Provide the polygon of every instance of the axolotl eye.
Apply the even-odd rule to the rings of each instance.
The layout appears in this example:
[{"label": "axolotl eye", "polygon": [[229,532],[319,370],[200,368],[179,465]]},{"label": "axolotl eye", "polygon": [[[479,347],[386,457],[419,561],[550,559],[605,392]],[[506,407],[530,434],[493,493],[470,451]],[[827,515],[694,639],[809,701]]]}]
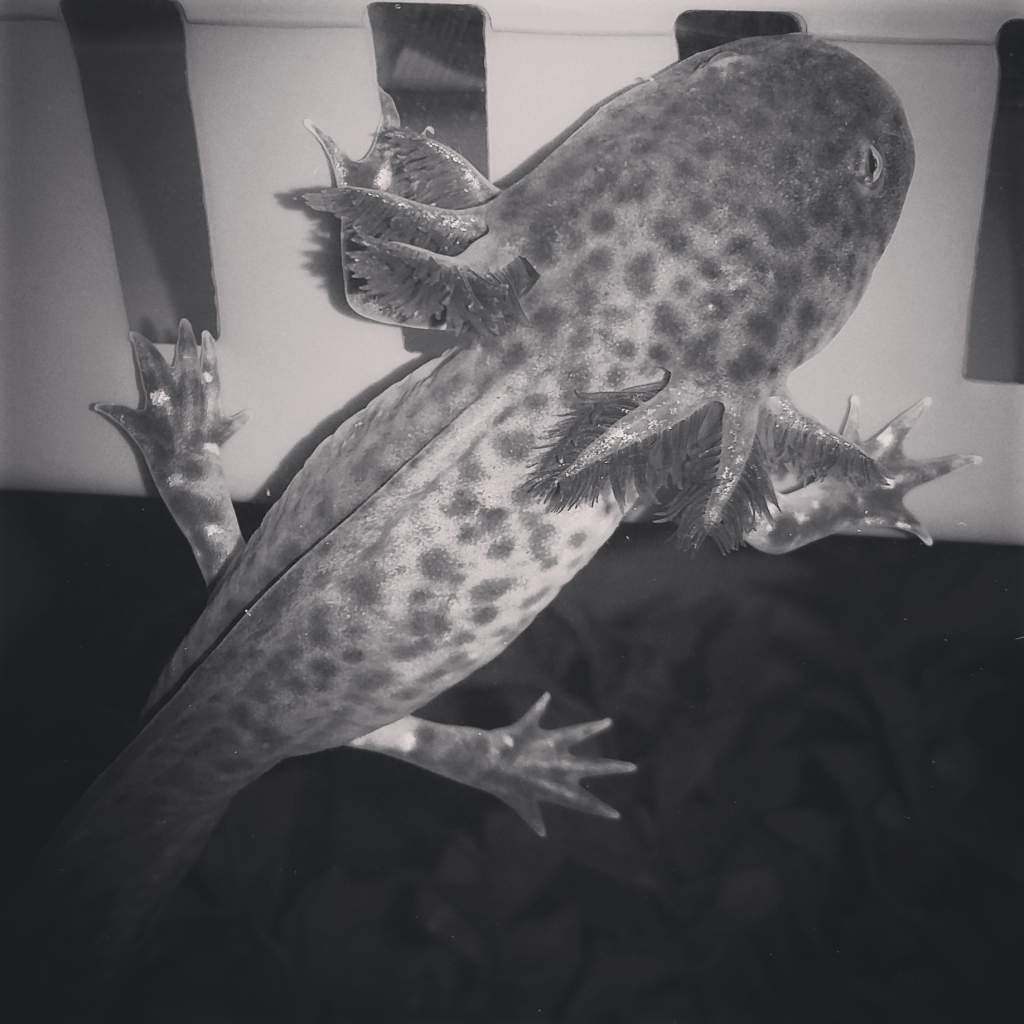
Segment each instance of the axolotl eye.
[{"label": "axolotl eye", "polygon": [[883,157],[879,149],[874,144],[866,144],[860,151],[856,173],[861,184],[870,189],[877,188],[883,177],[885,167]]}]

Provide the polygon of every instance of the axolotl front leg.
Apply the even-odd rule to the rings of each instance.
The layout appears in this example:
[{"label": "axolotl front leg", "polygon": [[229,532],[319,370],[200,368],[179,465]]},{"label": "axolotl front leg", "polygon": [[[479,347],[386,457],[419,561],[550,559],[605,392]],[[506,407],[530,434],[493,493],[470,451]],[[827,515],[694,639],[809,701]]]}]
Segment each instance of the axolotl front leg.
[{"label": "axolotl front leg", "polygon": [[[140,334],[130,335],[143,401],[140,409],[101,403],[93,408],[124,431],[141,452],[156,488],[188,542],[207,585],[212,588],[244,545],[221,463],[221,445],[246,422],[246,413],[225,417],[220,409],[220,384],[215,341],[206,331],[198,344],[189,321],[180,322],[173,360],[169,364],[154,344]],[[634,772],[633,763],[598,757],[579,757],[570,752],[574,746],[609,729],[610,718],[558,729],[546,730],[539,724],[551,698],[546,693],[514,724],[489,730],[434,722],[409,715],[346,744],[397,758],[497,796],[517,812],[538,835],[546,832],[538,800],[614,819],[619,812],[581,787],[582,778]]]},{"label": "axolotl front leg", "polygon": [[980,464],[981,456],[957,454],[917,460],[904,451],[904,442],[915,423],[932,404],[926,397],[901,413],[865,440],[860,433],[860,399],[851,395],[838,435],[864,451],[884,475],[882,479],[857,482],[842,474],[829,474],[802,484],[793,480],[790,466],[780,459],[772,466],[777,475],[778,509],[771,518],[762,519],[744,539],[748,544],[766,553],[783,554],[833,534],[873,532],[880,530],[902,531],[931,546],[932,540],[926,528],[903,503],[908,492],[963,467]]}]

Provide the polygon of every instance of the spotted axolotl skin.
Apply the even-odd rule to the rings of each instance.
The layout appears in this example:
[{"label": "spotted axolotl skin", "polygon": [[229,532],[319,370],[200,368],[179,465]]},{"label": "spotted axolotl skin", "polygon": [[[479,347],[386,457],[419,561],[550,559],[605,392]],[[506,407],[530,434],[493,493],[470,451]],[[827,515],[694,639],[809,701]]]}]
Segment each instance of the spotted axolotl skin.
[{"label": "spotted axolotl skin", "polygon": [[[900,103],[885,81],[845,50],[800,35],[736,42],[672,66],[611,99],[526,177],[501,192],[437,140],[401,129],[390,105],[368,157],[348,162],[318,129],[338,186],[309,197],[311,204],[343,218],[352,301],[369,316],[448,329],[454,347],[373,401],[320,446],[244,548],[220,471],[219,447],[240,423],[220,415],[214,342],[183,323],[173,365],[138,335],[132,339],[146,398],[142,409],[98,406],[140,446],[159,490],[188,536],[212,591],[208,607],[172,658],[152,695],[139,736],[84,796],[44,858],[59,905],[88,970],[109,971],[193,859],[236,792],[285,758],[349,744],[398,756],[497,794],[542,832],[538,797],[611,817],[616,813],[579,786],[580,777],[629,770],[623,762],[573,756],[568,747],[608,727],[606,721],[549,732],[539,728],[543,699],[515,726],[491,732],[419,721],[411,713],[500,653],[600,548],[635,501],[661,502],[689,545],[711,536],[725,549],[744,539],[770,551],[866,522],[924,533],[901,505],[904,491],[968,461],[958,457],[914,464],[901,451],[914,410],[862,445],[852,419],[838,436],[796,411],[783,390],[788,373],[833,337],[855,305],[897,222],[913,168],[913,145]],[[776,495],[771,474],[822,478],[801,506],[801,492]]]}]

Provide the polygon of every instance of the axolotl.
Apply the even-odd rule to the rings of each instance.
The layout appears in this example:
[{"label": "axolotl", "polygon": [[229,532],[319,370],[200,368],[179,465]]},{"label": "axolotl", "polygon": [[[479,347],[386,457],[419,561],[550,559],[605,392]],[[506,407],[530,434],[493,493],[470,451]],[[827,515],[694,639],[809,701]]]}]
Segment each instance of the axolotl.
[{"label": "axolotl", "polygon": [[412,713],[503,651],[593,556],[637,503],[676,524],[679,542],[783,551],[841,528],[894,527],[928,537],[902,503],[906,491],[972,460],[965,456],[913,461],[901,446],[921,403],[862,442],[852,409],[838,434],[799,411],[785,392],[787,375],[832,339],[856,305],[897,223],[913,172],[914,146],[901,103],[884,79],[853,55],[818,38],[799,34],[732,42],[670,66],[612,96],[526,175],[501,191],[434,135],[403,129],[387,96],[381,125],[366,158],[348,161],[316,126],[335,184],[308,196],[309,203],[343,222],[348,280],[357,307],[378,318],[447,330],[452,347],[383,393],[320,445],[244,546],[221,469],[220,448],[244,420],[221,413],[215,342],[182,322],[172,363],[141,335],[131,340],[144,395],[141,408],[97,405],[141,450],[158,490],[189,540],[210,589],[208,605],[160,676],[136,738],[85,794],[43,856],[54,905],[47,941],[66,945],[82,974],[107,975],[121,962],[239,790],[284,759],[347,744],[399,757],[496,794],[543,834],[538,799],[615,817],[579,780],[633,769],[630,763],[572,753],[573,746],[609,727],[607,719],[549,731],[540,727],[546,696],[509,728],[490,730],[428,722]]}]

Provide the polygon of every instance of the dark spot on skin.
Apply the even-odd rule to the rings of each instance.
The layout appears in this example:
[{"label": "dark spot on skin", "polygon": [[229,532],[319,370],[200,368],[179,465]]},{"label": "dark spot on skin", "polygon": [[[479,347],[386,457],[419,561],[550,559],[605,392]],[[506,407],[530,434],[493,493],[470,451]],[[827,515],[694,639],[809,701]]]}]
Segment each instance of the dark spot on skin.
[{"label": "dark spot on skin", "polygon": [[479,512],[478,517],[480,528],[486,532],[492,532],[498,529],[506,520],[508,516],[508,512],[505,508],[484,508]]},{"label": "dark spot on skin", "polygon": [[709,258],[706,258],[701,260],[698,266],[699,273],[705,278],[709,280],[717,280],[721,275],[721,268],[717,261]]},{"label": "dark spot on skin", "polygon": [[460,527],[457,533],[457,539],[460,543],[465,544],[470,543],[477,539],[479,535],[479,530],[469,525],[465,525]]},{"label": "dark spot on skin", "polygon": [[451,629],[451,621],[448,615],[443,611],[418,608],[411,611],[408,620],[408,627],[411,633],[418,636],[441,636]]},{"label": "dark spot on skin", "polygon": [[736,256],[745,254],[751,251],[753,243],[751,238],[745,235],[734,235],[727,243],[725,247],[725,254],[731,256]]},{"label": "dark spot on skin", "polygon": [[613,195],[613,199],[620,204],[635,203],[642,202],[649,197],[653,186],[650,174],[647,172],[642,173],[634,173],[621,183]]},{"label": "dark spot on skin", "polygon": [[331,677],[337,674],[338,668],[337,664],[333,659],[321,656],[317,656],[308,660],[307,666],[309,670],[314,676],[321,677]]},{"label": "dark spot on skin", "polygon": [[848,220],[844,220],[840,227],[840,236],[843,241],[849,240],[853,234],[853,224]]},{"label": "dark spot on skin", "polygon": [[856,268],[857,261],[856,254],[852,252],[848,252],[844,258],[843,263],[843,272],[845,277],[852,278]]},{"label": "dark spot on skin", "polygon": [[493,606],[485,606],[474,611],[471,616],[474,623],[481,625],[489,623],[496,619],[499,613],[497,608]]},{"label": "dark spot on skin", "polygon": [[632,146],[632,150],[635,155],[643,156],[649,154],[656,148],[657,142],[651,135],[641,135],[633,139]]},{"label": "dark spot on skin", "polygon": [[518,463],[526,461],[532,454],[534,447],[534,437],[529,431],[507,431],[496,434],[492,440],[492,444],[495,450],[505,461]]},{"label": "dark spot on skin", "polygon": [[463,630],[453,635],[452,642],[459,645],[465,645],[470,643],[475,640],[476,634],[467,630]]},{"label": "dark spot on skin", "polygon": [[564,311],[561,307],[554,304],[545,304],[532,312],[530,319],[533,325],[540,330],[549,331],[557,328],[564,318]]},{"label": "dark spot on skin", "polygon": [[185,479],[193,482],[203,479],[206,475],[205,466],[201,461],[189,460],[182,468],[181,472]]},{"label": "dark spot on skin", "polygon": [[595,233],[604,234],[610,232],[613,228],[615,224],[615,216],[613,211],[601,208],[593,212],[590,217],[590,226]]},{"label": "dark spot on skin", "polygon": [[725,293],[717,290],[705,292],[701,299],[702,310],[710,318],[716,320],[725,320],[731,312],[731,300]]},{"label": "dark spot on skin", "polygon": [[273,748],[285,742],[288,738],[286,733],[270,724],[263,724],[254,729],[253,734],[258,743],[264,746]]},{"label": "dark spot on skin", "polygon": [[679,276],[673,283],[673,289],[675,293],[681,296],[688,294],[692,287],[691,281],[687,277]]},{"label": "dark spot on skin", "polygon": [[254,723],[252,710],[248,703],[237,702],[229,707],[229,715],[232,721],[238,726],[244,730],[249,731]]},{"label": "dark spot on skin", "polygon": [[410,661],[425,656],[435,649],[436,645],[431,639],[424,637],[412,642],[405,642],[391,646],[389,652],[397,661]]},{"label": "dark spot on skin", "polygon": [[784,292],[791,294],[797,291],[801,283],[803,275],[800,267],[794,264],[784,264],[777,267],[775,271],[775,278],[778,285],[782,288]]},{"label": "dark spot on skin", "polygon": [[457,465],[458,477],[462,480],[468,483],[479,482],[485,473],[481,464],[474,454],[469,453],[459,458]]},{"label": "dark spot on skin", "polygon": [[360,573],[353,576],[349,582],[351,592],[357,603],[362,606],[369,606],[377,604],[381,598],[381,587],[379,581],[370,575],[364,573]]},{"label": "dark spot on skin", "polygon": [[302,676],[296,673],[286,673],[280,677],[281,683],[285,689],[299,696],[303,695],[307,692],[308,688],[306,681]]},{"label": "dark spot on skin", "polygon": [[341,653],[341,657],[343,661],[349,664],[355,664],[361,662],[365,659],[365,654],[360,648],[344,648]]},{"label": "dark spot on skin", "polygon": [[545,408],[549,402],[549,395],[537,392],[526,396],[523,402],[524,407],[529,410],[537,410]]},{"label": "dark spot on skin", "polygon": [[507,593],[513,586],[514,580],[508,577],[485,580],[471,588],[470,593],[472,600],[480,602],[491,602],[495,601]]},{"label": "dark spot on skin", "polygon": [[555,161],[549,173],[549,181],[554,185],[561,187],[574,185],[582,175],[584,169],[575,160],[567,159],[560,161]]},{"label": "dark spot on skin", "polygon": [[313,607],[309,619],[309,625],[307,634],[310,641],[317,646],[325,646],[331,642],[332,636],[329,623],[331,619],[329,607],[322,604]]},{"label": "dark spot on skin", "polygon": [[421,700],[423,696],[422,684],[418,681],[400,687],[395,690],[395,697],[399,700],[405,702]]},{"label": "dark spot on skin", "polygon": [[777,344],[780,326],[778,321],[771,317],[761,314],[749,314],[745,320],[747,332],[754,342],[766,348],[772,348]]},{"label": "dark spot on skin", "polygon": [[770,305],[769,315],[781,323],[784,319],[792,303],[792,296],[788,293],[779,293],[773,299]]},{"label": "dark spot on skin", "polygon": [[645,252],[637,255],[628,260],[624,269],[625,284],[630,293],[639,298],[648,297],[652,292],[654,287],[655,261],[652,254]]},{"label": "dark spot on skin", "polygon": [[489,546],[486,552],[487,556],[494,560],[503,560],[509,557],[515,548],[514,542],[510,540],[501,540],[493,543]]},{"label": "dark spot on skin", "polygon": [[626,371],[621,366],[617,366],[610,369],[605,375],[605,383],[608,387],[617,388],[623,384],[626,378]]},{"label": "dark spot on skin", "polygon": [[506,422],[513,417],[516,411],[515,406],[510,406],[501,411],[494,419],[494,425],[498,426]]},{"label": "dark spot on skin", "polygon": [[576,286],[575,293],[578,306],[584,309],[588,309],[594,306],[598,300],[598,291],[588,282],[583,282]]},{"label": "dark spot on skin", "polygon": [[816,246],[812,259],[812,267],[816,275],[820,277],[825,276],[832,270],[833,258],[831,252],[823,246]]},{"label": "dark spot on skin", "polygon": [[456,583],[464,582],[465,576],[459,569],[458,564],[448,551],[442,547],[434,547],[422,553],[418,560],[419,567],[424,576],[432,580]]},{"label": "dark spot on skin", "polygon": [[756,218],[764,229],[769,242],[773,246],[780,249],[793,249],[802,245],[809,239],[806,229],[799,220],[787,218],[770,208],[761,208],[756,211]]},{"label": "dark spot on skin", "polygon": [[408,600],[410,604],[421,604],[426,602],[431,596],[428,591],[420,588],[416,588],[410,592]]},{"label": "dark spot on skin", "polygon": [[359,671],[353,675],[353,681],[357,686],[369,688],[380,688],[392,681],[395,677],[395,671],[385,668],[372,668]]},{"label": "dark spot on skin", "polygon": [[733,379],[739,382],[745,382],[753,379],[764,372],[766,365],[766,361],[762,353],[753,346],[747,345],[738,356],[729,363],[728,369]]},{"label": "dark spot on skin", "polygon": [[694,149],[695,153],[700,157],[705,160],[711,157],[715,152],[717,147],[714,141],[707,137],[703,137],[697,141]]},{"label": "dark spot on skin", "polygon": [[698,196],[691,199],[690,204],[690,215],[693,220],[699,223],[705,220],[712,211],[712,206],[710,202],[702,197]]},{"label": "dark spot on skin", "polygon": [[571,534],[568,540],[569,545],[574,548],[579,548],[588,540],[588,534],[582,531],[578,531]]},{"label": "dark spot on skin", "polygon": [[501,358],[502,366],[506,369],[513,369],[523,364],[527,358],[527,349],[521,342],[514,342],[504,347],[502,351]]},{"label": "dark spot on skin", "polygon": [[597,246],[590,250],[590,251],[582,262],[583,268],[602,272],[608,270],[612,266],[613,260],[612,250],[606,246]]},{"label": "dark spot on skin", "polygon": [[695,370],[709,370],[715,368],[717,364],[716,354],[720,336],[718,330],[711,330],[688,340],[683,351],[688,366]]},{"label": "dark spot on skin", "polygon": [[520,606],[524,610],[535,606],[549,597],[553,592],[554,588],[546,587],[527,597]]},{"label": "dark spot on skin", "polygon": [[267,671],[273,676],[281,675],[291,668],[298,653],[291,650],[278,650],[271,655],[267,661]]},{"label": "dark spot on skin", "polygon": [[360,457],[352,466],[352,473],[353,479],[357,482],[363,482],[373,473],[376,463],[375,455],[371,452]]},{"label": "dark spot on skin", "polygon": [[569,334],[568,341],[570,348],[577,349],[581,349],[586,347],[591,343],[593,339],[589,330],[581,326],[573,329]]},{"label": "dark spot on skin", "polygon": [[772,161],[777,173],[784,173],[791,172],[795,170],[799,161],[799,156],[797,148],[791,143],[783,143],[775,147],[772,156]]},{"label": "dark spot on skin", "polygon": [[250,679],[246,692],[248,696],[257,703],[261,705],[265,705],[271,702],[273,695],[273,690],[264,672],[257,677]]},{"label": "dark spot on skin", "polygon": [[455,492],[450,502],[444,507],[444,511],[449,515],[460,517],[465,517],[474,514],[480,504],[470,491],[460,490]]},{"label": "dark spot on skin", "polygon": [[621,323],[631,319],[631,315],[630,311],[621,307],[610,304],[604,304],[599,311],[599,316],[604,320],[610,323]]},{"label": "dark spot on skin", "polygon": [[648,354],[652,360],[658,363],[662,363],[667,360],[669,354],[666,346],[656,342],[648,347]]},{"label": "dark spot on skin", "polygon": [[555,247],[557,239],[557,230],[556,225],[546,218],[531,222],[528,229],[529,235],[529,257],[531,261],[540,264],[550,263],[554,257]]},{"label": "dark spot on skin", "polygon": [[797,311],[797,324],[801,331],[808,331],[816,327],[821,321],[821,313],[816,304],[812,301],[808,299],[801,302]]},{"label": "dark spot on skin", "polygon": [[653,220],[652,228],[653,234],[672,255],[682,255],[688,247],[688,239],[679,222],[676,218],[665,215],[660,215]]},{"label": "dark spot on skin", "polygon": [[541,523],[532,530],[529,537],[529,549],[533,558],[543,564],[551,559],[550,542],[557,532],[555,526],[549,523]]},{"label": "dark spot on skin", "polygon": [[676,173],[682,178],[694,177],[695,173],[695,169],[693,164],[688,158],[682,158],[676,165]]},{"label": "dark spot on skin", "polygon": [[438,682],[450,674],[450,670],[445,667],[438,667],[428,672],[421,677],[424,684],[432,684]]},{"label": "dark spot on skin", "polygon": [[616,354],[623,358],[633,358],[636,354],[636,344],[630,341],[621,341],[615,347]]},{"label": "dark spot on skin", "polygon": [[839,214],[838,202],[833,194],[823,192],[812,201],[808,209],[808,214],[812,224],[819,227],[826,225],[835,219]]},{"label": "dark spot on skin", "polygon": [[661,302],[656,305],[653,326],[656,334],[675,340],[679,338],[683,331],[683,325],[678,315],[676,308],[669,303]]}]

